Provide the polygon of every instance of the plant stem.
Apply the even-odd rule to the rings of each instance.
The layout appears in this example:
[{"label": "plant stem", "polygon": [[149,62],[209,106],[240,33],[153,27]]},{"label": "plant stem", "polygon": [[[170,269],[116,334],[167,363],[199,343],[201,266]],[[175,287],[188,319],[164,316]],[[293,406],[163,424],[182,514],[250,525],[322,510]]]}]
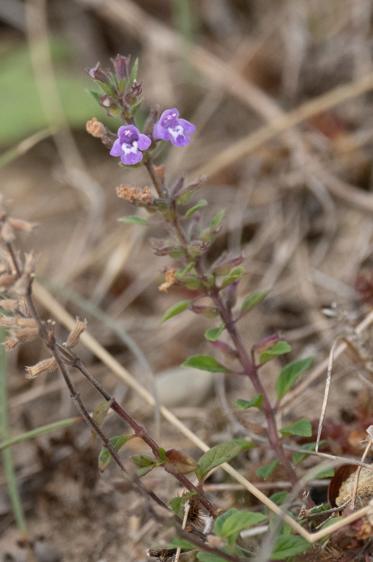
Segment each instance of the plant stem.
[{"label": "plant stem", "polygon": [[241,337],[231,316],[231,312],[224,304],[218,291],[215,289],[211,297],[219,312],[220,316],[224,323],[227,331],[230,336],[244,371],[250,380],[256,392],[263,396],[263,412],[266,418],[268,439],[275,452],[278,459],[285,469],[291,483],[295,484],[298,479],[295,471],[291,463],[287,457],[279,437],[275,415],[267,392],[259,377],[256,366],[251,360],[247,352]]},{"label": "plant stem", "polygon": [[158,196],[162,198],[164,194],[163,193],[163,189],[161,184],[155,172],[153,163],[149,158],[144,164],[147,170],[155,188],[158,194]]},{"label": "plant stem", "polygon": [[[86,423],[99,437],[104,447],[108,449],[114,461],[118,466],[126,479],[130,478],[120,458],[108,439],[99,426],[91,416],[80,397],[73,384],[65,363],[64,355],[60,350],[65,349],[56,342],[53,331],[53,325],[44,323],[41,319],[33,301],[32,290],[32,282],[33,278],[29,276],[25,298],[29,310],[32,317],[38,325],[39,333],[42,340],[51,353],[54,359],[68,389],[71,397]],[[146,489],[139,477],[135,474],[133,485],[147,500],[149,496],[159,505],[168,510],[170,510],[166,503],[153,492]],[[12,244],[8,242],[5,244],[19,280],[23,274]]]},{"label": "plant stem", "polygon": [[[295,484],[298,479],[295,471],[290,461],[287,457],[278,434],[275,413],[267,392],[260,379],[257,368],[247,352],[245,346],[233,320],[231,310],[223,301],[219,292],[219,288],[215,286],[211,289],[205,289],[205,294],[212,299],[231,339],[244,372],[250,380],[256,392],[263,396],[263,412],[266,418],[268,439],[278,459],[285,469],[288,477],[291,483]],[[202,282],[205,280],[203,266],[200,258],[195,258],[191,256],[188,249],[189,241],[180,222],[175,202],[171,201],[171,207],[172,211],[171,216],[168,222],[173,228],[178,239],[186,254],[187,258],[194,263],[197,274]],[[151,162],[148,160],[147,165],[151,166]]]},{"label": "plant stem", "polygon": [[[80,358],[76,357],[73,361],[72,365],[80,371],[91,384],[103,397],[106,401],[110,402],[110,406],[113,411],[132,428],[136,436],[142,439],[149,447],[154,455],[157,459],[161,459],[160,447],[147,431],[145,427],[141,425],[117,402],[115,398],[110,395],[87,369]],[[183,474],[173,469],[172,465],[169,466],[163,465],[164,469],[175,477],[180,483],[184,487],[197,495],[201,503],[214,518],[217,512],[215,507],[200,488],[196,486]]]},{"label": "plant stem", "polygon": [[[79,395],[76,391],[69,374],[66,363],[80,371],[94,388],[109,402],[112,410],[132,428],[135,434],[143,440],[150,448],[157,459],[161,459],[160,447],[150,435],[145,428],[136,421],[102,386],[89,372],[81,360],[67,348],[56,342],[52,328],[42,321],[33,301],[32,290],[32,278],[30,278],[25,297],[31,315],[38,325],[40,337],[49,349],[56,362],[59,371],[63,378],[72,398],[85,421],[99,437],[104,447],[108,449],[113,459],[123,473],[127,475],[127,472],[117,453],[100,427],[90,415]],[[181,485],[198,496],[201,503],[214,518],[217,514],[217,510],[200,488],[196,486],[183,474],[176,470],[171,466],[163,465],[164,469],[178,480]],[[146,494],[164,508],[169,509],[167,505],[153,492],[146,489],[137,475],[135,481],[137,487],[142,494]],[[22,274],[12,243],[5,243],[18,278],[21,278]]]}]

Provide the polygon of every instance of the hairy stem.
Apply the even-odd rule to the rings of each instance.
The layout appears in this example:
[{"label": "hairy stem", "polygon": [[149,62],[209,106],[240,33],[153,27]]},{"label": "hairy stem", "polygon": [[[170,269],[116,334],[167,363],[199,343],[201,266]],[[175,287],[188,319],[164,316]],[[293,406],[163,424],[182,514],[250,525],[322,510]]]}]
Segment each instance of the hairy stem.
[{"label": "hairy stem", "polygon": [[[211,289],[205,289],[205,294],[211,298],[214,303],[232,341],[239,361],[245,373],[251,382],[256,392],[263,396],[263,412],[266,418],[268,439],[278,459],[285,469],[291,483],[297,482],[297,475],[290,461],[287,457],[279,436],[276,422],[275,413],[267,392],[260,379],[255,363],[251,360],[250,356],[247,352],[245,346],[233,320],[230,308],[223,302],[218,288],[214,287]],[[188,251],[189,240],[180,222],[175,202],[171,202],[172,213],[169,222],[173,228],[178,239],[186,254],[187,258],[194,262],[197,273],[202,283],[205,278],[204,270],[202,262],[200,258],[193,258]],[[151,166],[151,161],[146,164]],[[157,188],[156,184],[153,185]]]},{"label": "hairy stem", "polygon": [[[126,479],[130,478],[127,471],[124,466],[117,453],[106,436],[98,425],[91,416],[80,397],[79,393],[77,393],[66,366],[64,356],[61,352],[61,347],[56,341],[52,330],[42,321],[33,301],[32,292],[32,277],[30,276],[25,297],[28,308],[32,317],[38,325],[39,333],[42,340],[51,353],[56,362],[59,371],[63,378],[71,397],[86,423],[99,437],[104,447],[108,449],[114,461],[118,466]],[[147,490],[139,478],[135,475],[133,485],[147,500],[150,496],[159,505],[168,510],[170,508],[154,492]],[[22,271],[12,244],[8,242],[6,246],[18,279],[22,277]]]}]

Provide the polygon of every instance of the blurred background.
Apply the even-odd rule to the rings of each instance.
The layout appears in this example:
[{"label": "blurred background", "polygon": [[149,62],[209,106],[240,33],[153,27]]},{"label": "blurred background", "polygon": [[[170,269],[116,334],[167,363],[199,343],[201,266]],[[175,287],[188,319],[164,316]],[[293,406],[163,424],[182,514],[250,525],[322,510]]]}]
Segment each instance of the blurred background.
[{"label": "blurred background", "polygon": [[[181,371],[178,366],[188,354],[206,350],[202,335],[209,323],[186,313],[160,328],[160,319],[167,307],[186,296],[177,289],[164,296],[157,289],[167,262],[152,255],[148,240],[161,235],[155,226],[149,230],[117,222],[132,210],[115,197],[115,187],[124,182],[145,185],[148,180],[142,170],[122,170],[99,142],[85,133],[85,122],[94,115],[116,130],[118,123],[108,120],[89,92],[91,85],[86,70],[100,60],[105,67],[117,53],[139,57],[146,109],[178,106],[183,116],[198,126],[192,145],[165,153],[168,181],[185,174],[190,179],[208,175],[204,194],[213,209],[227,208],[227,219],[214,251],[242,249],[249,274],[242,285],[242,294],[254,289],[271,289],[270,298],[241,325],[248,343],[277,330],[293,344],[294,354],[311,354],[321,362],[336,336],[348,332],[369,313],[373,300],[373,189],[372,149],[373,145],[373,0],[87,0],[0,0],[0,149],[1,193],[12,214],[39,224],[23,246],[36,251],[39,284],[71,314],[89,319],[89,330],[118,361],[165,404],[209,444],[236,434],[256,422],[233,413],[234,400],[247,392],[245,383]],[[115,486],[115,475],[98,481],[96,467],[97,449],[83,425],[19,445],[14,451],[22,501],[34,537],[38,537],[40,560],[98,561],[145,560],[145,548],[160,541],[158,525],[144,514],[141,500]],[[10,426],[13,435],[76,413],[62,384],[53,375],[31,384],[25,381],[23,368],[44,356],[36,344],[24,346],[8,357]],[[85,348],[81,353],[97,376],[156,432],[152,411]],[[371,392],[358,377],[351,378],[351,358],[339,361],[338,392],[333,394],[330,409],[339,420],[343,404],[362,410],[362,394]],[[23,561],[3,476],[0,491],[0,554],[13,553],[3,560]],[[162,444],[195,452],[188,441],[162,421]],[[308,408],[318,407],[323,393],[322,379],[307,395]],[[43,292],[38,298],[47,317],[57,312]],[[78,387],[92,408],[98,400],[77,380]],[[332,320],[325,317],[321,308],[337,303]],[[159,486],[161,476],[154,473],[152,486]],[[107,424],[110,435],[117,429],[114,421]],[[302,412],[302,400],[292,406]],[[51,552],[42,559],[41,549]],[[230,505],[230,495],[221,499]]]}]

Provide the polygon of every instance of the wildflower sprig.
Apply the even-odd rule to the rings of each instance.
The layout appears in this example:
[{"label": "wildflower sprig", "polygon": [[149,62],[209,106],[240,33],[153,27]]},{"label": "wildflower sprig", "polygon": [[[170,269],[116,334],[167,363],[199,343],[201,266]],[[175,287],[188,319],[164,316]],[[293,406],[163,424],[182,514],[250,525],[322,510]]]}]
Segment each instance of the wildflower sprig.
[{"label": "wildflower sprig", "polygon": [[[165,238],[151,242],[156,255],[169,256],[173,261],[165,270],[165,280],[160,287],[160,291],[167,291],[176,284],[190,291],[191,298],[174,305],[163,315],[163,322],[187,310],[214,319],[216,324],[205,332],[205,339],[224,357],[222,362],[209,355],[195,355],[184,361],[185,365],[212,372],[237,373],[248,377],[254,387],[255,397],[245,402],[247,408],[255,405],[265,416],[267,436],[277,462],[272,464],[274,470],[278,462],[282,465],[290,481],[294,484],[297,480],[295,469],[283,446],[283,439],[293,434],[290,426],[281,432],[277,426],[276,415],[277,404],[273,404],[259,374],[263,364],[291,351],[290,345],[275,334],[253,343],[250,350],[238,331],[238,321],[266,298],[266,292],[255,291],[238,304],[238,289],[240,282],[247,274],[242,256],[225,254],[210,262],[209,252],[221,231],[225,213],[223,209],[211,216],[207,200],[197,197],[204,178],[188,183],[182,176],[170,186],[167,181],[164,166],[154,166],[152,149],[155,142],[166,142],[178,147],[188,145],[195,130],[195,125],[181,118],[178,108],[171,108],[163,111],[152,127],[148,127],[146,136],[132,125],[125,124],[134,117],[122,110],[122,124],[118,130],[117,137],[109,154],[119,157],[123,165],[143,164],[147,169],[155,191],[154,196],[150,195],[149,187],[117,187],[118,196],[137,206],[143,206],[152,214],[160,215],[165,229]],[[288,375],[281,373],[277,384],[279,401],[309,364],[301,363],[288,368]],[[141,216],[141,224],[148,224]],[[155,112],[150,112],[151,119]]]}]

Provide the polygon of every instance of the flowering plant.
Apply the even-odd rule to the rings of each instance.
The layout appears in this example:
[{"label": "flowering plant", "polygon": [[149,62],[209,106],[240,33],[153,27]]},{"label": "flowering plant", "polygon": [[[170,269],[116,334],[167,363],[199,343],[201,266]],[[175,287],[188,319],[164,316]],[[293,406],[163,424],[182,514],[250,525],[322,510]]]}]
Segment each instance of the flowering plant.
[{"label": "flowering plant", "polygon": [[[267,292],[255,291],[243,297],[239,293],[240,282],[247,276],[243,256],[224,252],[213,260],[210,251],[221,231],[225,212],[221,209],[210,217],[205,213],[208,202],[197,197],[202,180],[188,182],[183,176],[168,184],[165,166],[154,163],[158,143],[168,143],[176,147],[184,147],[190,143],[196,130],[195,125],[181,117],[178,108],[150,112],[144,126],[140,127],[137,117],[142,103],[142,85],[137,81],[138,63],[131,64],[130,58],[118,55],[112,61],[112,70],[104,69],[99,63],[88,72],[98,88],[92,93],[107,114],[121,121],[115,134],[94,117],[87,124],[87,131],[102,142],[111,156],[118,159],[121,166],[145,166],[152,185],[143,187],[124,184],[116,187],[118,198],[149,212],[149,220],[138,214],[123,218],[124,222],[145,225],[157,214],[166,234],[152,244],[156,256],[169,256],[170,261],[159,291],[166,292],[176,285],[185,289],[189,297],[171,306],[163,315],[163,323],[187,311],[206,317],[214,323],[205,332],[205,338],[212,349],[212,354],[196,354],[185,359],[183,365],[204,371],[245,377],[251,385],[251,394],[236,402],[236,408],[244,411],[256,409],[258,425],[263,431],[240,436],[215,445],[196,460],[179,450],[162,448],[144,426],[101,385],[74,350],[87,324],[78,319],[64,341],[58,340],[54,323],[42,321],[33,299],[34,260],[31,254],[23,256],[14,248],[17,232],[31,232],[33,225],[10,216],[0,207],[0,237],[5,256],[0,270],[1,308],[0,325],[8,331],[4,346],[9,350],[24,342],[41,338],[50,356],[25,370],[27,378],[32,379],[51,372],[59,371],[82,417],[99,438],[102,445],[98,458],[98,469],[103,472],[113,461],[132,488],[166,512],[171,513],[178,537],[166,548],[149,550],[149,555],[160,560],[179,559],[181,549],[194,552],[200,562],[242,562],[256,556],[264,560],[294,559],[309,548],[311,535],[299,522],[313,531],[315,516],[318,524],[324,524],[329,513],[333,516],[357,501],[366,515],[371,494],[369,472],[365,471],[359,485],[360,468],[341,485],[340,476],[332,481],[330,492],[331,510],[326,503],[315,507],[306,483],[298,478],[297,465],[310,455],[319,454],[321,426],[314,439],[314,428],[309,418],[291,419],[284,423],[279,415],[283,401],[311,366],[312,358],[305,357],[284,363],[278,374],[273,397],[264,381],[263,366],[290,353],[292,347],[277,334],[271,334],[250,345],[242,337],[238,323],[265,299]],[[256,470],[258,480],[268,480],[277,470],[292,492],[276,493],[268,500],[257,488],[246,481],[256,497],[280,517],[276,520],[266,511],[230,508],[222,513],[205,490],[205,482],[213,471],[236,458],[252,460],[250,451],[257,446],[264,461]],[[167,501],[144,483],[143,477],[158,467],[173,476],[183,488],[182,494]],[[70,373],[73,369],[78,371],[101,396],[104,402],[91,414],[76,389]],[[149,454],[131,456],[135,470],[130,474],[119,453],[136,436],[149,448]],[[108,437],[102,428],[103,420],[110,409],[127,425],[129,433]],[[368,519],[359,519],[357,532],[362,538],[372,524]],[[155,512],[156,517],[168,524],[170,519]],[[253,542],[252,538],[264,534],[265,540]],[[370,433],[369,448],[373,440]]]}]

